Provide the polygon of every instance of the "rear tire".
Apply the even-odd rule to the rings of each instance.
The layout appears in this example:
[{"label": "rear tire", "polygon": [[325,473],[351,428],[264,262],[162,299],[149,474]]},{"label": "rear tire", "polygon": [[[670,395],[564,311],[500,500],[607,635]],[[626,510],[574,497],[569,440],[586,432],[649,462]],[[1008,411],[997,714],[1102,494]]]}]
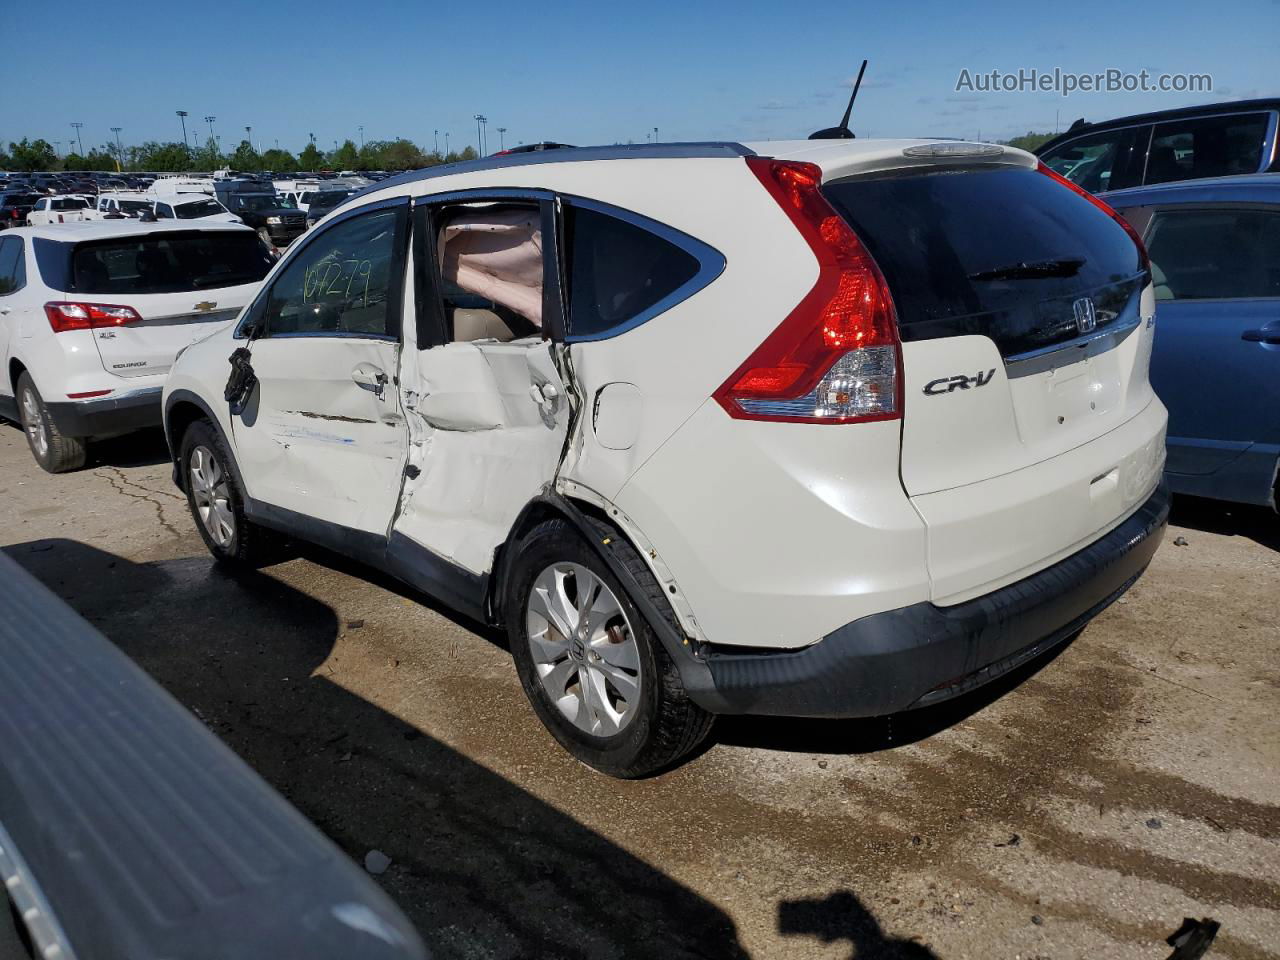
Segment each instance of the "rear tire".
[{"label": "rear tire", "polygon": [[[541,523],[518,543],[504,606],[510,646],[521,683],[538,716],[561,745],[583,763],[618,778],[639,778],[665,769],[696,748],[709,733],[714,717],[687,698],[676,667],[663,644],[606,563],[567,521],[555,519]],[[648,567],[624,539],[614,534],[611,548],[647,594],[664,610],[666,602]]]},{"label": "rear tire", "polygon": [[207,548],[217,561],[232,566],[256,568],[284,559],[287,540],[279,534],[250,521],[244,514],[245,498],[238,471],[221,434],[208,419],[198,419],[187,428],[179,449],[179,474],[193,520]]},{"label": "rear tire", "polygon": [[30,375],[24,371],[19,377],[17,383],[17,398],[20,420],[31,451],[36,462],[48,473],[59,473],[81,468],[86,461],[87,447],[85,438],[67,436],[61,433],[51,416]]}]

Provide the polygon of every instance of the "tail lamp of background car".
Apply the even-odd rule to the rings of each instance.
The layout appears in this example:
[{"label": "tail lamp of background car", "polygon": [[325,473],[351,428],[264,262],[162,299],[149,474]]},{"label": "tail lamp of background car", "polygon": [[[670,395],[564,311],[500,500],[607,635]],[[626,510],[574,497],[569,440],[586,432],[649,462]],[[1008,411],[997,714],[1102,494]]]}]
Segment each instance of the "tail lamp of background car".
[{"label": "tail lamp of background car", "polygon": [[734,418],[771,421],[840,424],[894,419],[901,416],[901,360],[895,310],[885,279],[857,235],[821,194],[821,170],[812,164],[751,157],[745,161],[807,242],[819,264],[819,276],[813,288],[787,317],[713,395]]},{"label": "tail lamp of background car", "polygon": [[1088,201],[1111,218],[1125,230],[1138,249],[1142,268],[1150,274],[1151,262],[1143,241],[1133,226],[1109,205],[1091,193],[1057,173],[1041,162],[1037,167],[1038,172],[1050,178]]},{"label": "tail lamp of background car", "polygon": [[51,327],[55,333],[71,331],[123,326],[132,323],[142,321],[141,317],[132,307],[120,305],[68,302],[50,302],[43,305]]}]

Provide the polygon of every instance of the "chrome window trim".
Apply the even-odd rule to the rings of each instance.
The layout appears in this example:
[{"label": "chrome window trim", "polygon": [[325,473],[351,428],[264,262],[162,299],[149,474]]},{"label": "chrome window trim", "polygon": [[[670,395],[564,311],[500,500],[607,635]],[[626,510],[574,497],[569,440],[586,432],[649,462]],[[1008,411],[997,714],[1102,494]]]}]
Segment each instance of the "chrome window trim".
[{"label": "chrome window trim", "polygon": [[1136,316],[1126,321],[1114,323],[1101,330],[1066,341],[1007,357],[1004,361],[1006,368],[1028,361],[1073,349],[1083,349],[1093,342],[1113,336],[1123,337],[1141,325],[1142,319],[1139,311],[1135,311]]},{"label": "chrome window trim", "polygon": [[76,954],[66,934],[28,866],[4,826],[0,823],[0,879],[13,903],[18,916],[30,937],[37,957],[75,960]]}]

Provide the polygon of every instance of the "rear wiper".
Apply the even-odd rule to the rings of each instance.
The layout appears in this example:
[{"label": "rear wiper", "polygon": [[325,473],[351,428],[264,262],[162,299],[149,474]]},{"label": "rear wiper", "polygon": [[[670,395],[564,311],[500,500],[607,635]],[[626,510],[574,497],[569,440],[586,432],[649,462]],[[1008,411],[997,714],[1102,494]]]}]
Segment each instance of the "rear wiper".
[{"label": "rear wiper", "polygon": [[976,281],[985,281],[1046,278],[1063,278],[1075,276],[1086,261],[1083,257],[1027,263],[1023,262],[990,270],[977,272],[969,275],[968,279]]}]

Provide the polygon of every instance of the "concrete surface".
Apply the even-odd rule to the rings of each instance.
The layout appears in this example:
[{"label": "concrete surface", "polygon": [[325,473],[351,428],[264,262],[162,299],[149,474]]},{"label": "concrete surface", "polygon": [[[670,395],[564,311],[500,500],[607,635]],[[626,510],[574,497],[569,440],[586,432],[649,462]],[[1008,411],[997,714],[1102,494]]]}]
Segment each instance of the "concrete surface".
[{"label": "concrete surface", "polygon": [[84,471],[52,478],[36,468],[17,429],[0,425],[0,543],[151,673],[360,863],[374,849],[392,860],[380,878],[440,957],[1055,958],[1166,958],[1168,935],[1187,917],[1213,916],[1224,924],[1209,957],[1280,958],[1280,524],[1272,514],[1193,501],[1175,505],[1175,524],[1145,578],[1069,647],[977,695],[932,711],[867,722],[721,720],[707,749],[676,771],[641,783],[615,782],[575,763],[554,744],[527,706],[501,639],[458,620],[376,574],[319,552],[236,578],[214,568],[169,477],[163,442],[152,432],[96,446]]}]

